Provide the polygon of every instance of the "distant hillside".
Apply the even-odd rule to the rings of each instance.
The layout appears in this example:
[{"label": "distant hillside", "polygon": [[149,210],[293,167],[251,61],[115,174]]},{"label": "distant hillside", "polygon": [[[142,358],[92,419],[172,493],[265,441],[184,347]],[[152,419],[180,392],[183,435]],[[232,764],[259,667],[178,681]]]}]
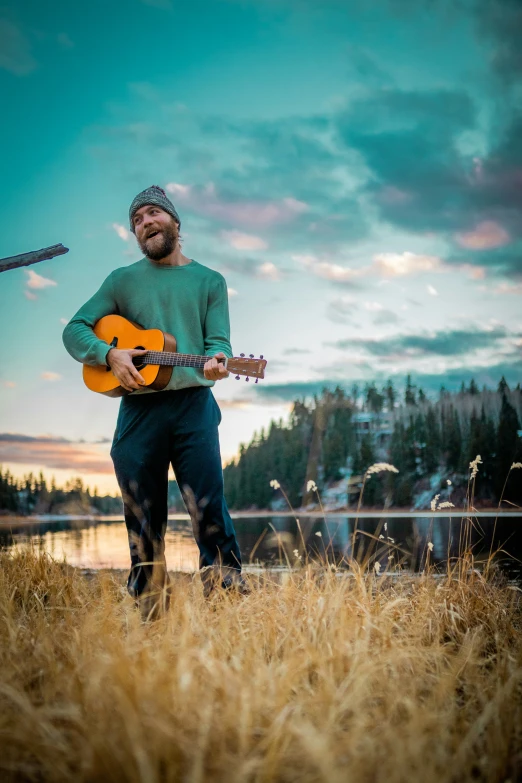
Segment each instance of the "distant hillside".
[{"label": "distant hillside", "polygon": [[257,433],[249,444],[241,446],[239,458],[228,465],[224,470],[226,495],[229,506],[234,509],[271,508],[275,495],[269,481],[276,479],[284,489],[293,506],[298,507],[317,500],[306,488],[310,479],[316,482],[320,493],[336,482],[347,482],[343,505],[358,497],[361,478],[367,468],[376,462],[388,462],[398,468],[399,474],[387,472],[372,477],[365,488],[364,505],[411,507],[422,491],[429,496],[431,488],[460,505],[466,494],[470,462],[480,455],[482,460],[475,484],[475,502],[496,505],[502,496],[513,503],[522,503],[522,471],[510,471],[511,463],[522,461],[522,394],[520,386],[511,391],[503,377],[496,390],[479,389],[473,380],[454,394],[441,388],[437,399],[429,399],[422,389],[415,387],[408,376],[401,397],[390,381],[380,390],[372,383],[361,390],[355,386],[349,392],[339,386],[333,391],[325,389],[310,402],[295,400],[288,424],[272,422],[267,432]]}]

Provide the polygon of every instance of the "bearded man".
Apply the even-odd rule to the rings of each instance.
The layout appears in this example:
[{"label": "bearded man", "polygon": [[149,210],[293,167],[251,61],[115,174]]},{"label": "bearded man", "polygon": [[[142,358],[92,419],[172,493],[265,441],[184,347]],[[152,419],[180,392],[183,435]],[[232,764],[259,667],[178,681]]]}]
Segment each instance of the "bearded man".
[{"label": "bearded man", "polygon": [[[180,217],[163,189],[154,185],[135,196],[129,211],[130,230],[134,233],[144,257],[129,266],[116,268],[65,327],[63,339],[66,349],[79,363],[108,366],[127,393],[121,401],[111,452],[116,476],[121,490],[130,545],[131,567],[127,585],[128,591],[149,612],[151,605],[150,596],[166,584],[165,537],[167,522],[168,469],[171,464],[191,518],[207,595],[218,580],[225,587],[240,583],[241,558],[233,524],[225,501],[218,431],[221,414],[210,387],[229,374],[218,358],[231,357],[227,284],[221,274],[183,255],[180,244]],[[138,350],[122,350],[110,346],[94,334],[93,327],[99,319],[108,314],[118,314],[148,329],[158,329],[176,336],[178,352],[209,356],[202,372],[192,367],[175,367],[166,389],[159,391],[140,387],[145,382],[131,359],[145,352]]]}]

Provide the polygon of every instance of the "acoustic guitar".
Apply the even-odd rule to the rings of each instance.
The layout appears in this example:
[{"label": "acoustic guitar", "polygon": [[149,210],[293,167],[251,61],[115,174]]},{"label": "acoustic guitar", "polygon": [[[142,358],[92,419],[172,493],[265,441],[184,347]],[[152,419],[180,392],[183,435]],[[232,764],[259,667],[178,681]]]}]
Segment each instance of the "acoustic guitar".
[{"label": "acoustic guitar", "polygon": [[[113,348],[146,350],[147,353],[133,358],[133,362],[145,381],[144,387],[160,391],[168,385],[174,366],[191,367],[202,370],[205,364],[211,357],[177,353],[175,337],[158,329],[146,329],[118,315],[109,315],[100,319],[95,325],[93,330],[97,337],[106,342]],[[109,366],[101,365],[94,366],[83,364],[83,378],[86,385],[90,390],[112,397],[120,397],[130,393],[122,387]],[[264,378],[264,372],[267,362],[262,356],[258,359],[251,355],[248,359],[242,354],[238,357],[218,359],[230,372],[237,373],[236,379],[246,375],[246,381],[255,376],[257,384],[259,378]]]}]

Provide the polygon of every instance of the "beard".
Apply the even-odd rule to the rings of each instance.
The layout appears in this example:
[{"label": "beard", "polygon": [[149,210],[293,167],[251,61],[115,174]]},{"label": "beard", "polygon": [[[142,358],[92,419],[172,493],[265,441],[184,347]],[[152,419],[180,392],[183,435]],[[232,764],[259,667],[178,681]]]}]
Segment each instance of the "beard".
[{"label": "beard", "polygon": [[145,256],[152,261],[159,261],[171,254],[175,248],[178,240],[177,226],[174,224],[161,229],[161,233],[155,237],[146,239],[139,242],[140,247]]}]

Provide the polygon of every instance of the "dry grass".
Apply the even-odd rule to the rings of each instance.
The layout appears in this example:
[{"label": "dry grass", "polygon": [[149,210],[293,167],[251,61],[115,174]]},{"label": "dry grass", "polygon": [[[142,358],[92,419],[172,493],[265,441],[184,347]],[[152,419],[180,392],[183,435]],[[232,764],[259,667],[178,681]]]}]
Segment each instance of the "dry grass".
[{"label": "dry grass", "polygon": [[0,776],[7,781],[253,781],[401,782],[517,781],[522,773],[522,648],[520,590],[486,581],[475,571],[460,579],[403,576],[394,581],[360,573],[341,578],[333,571],[307,568],[288,574],[282,584],[260,579],[250,595],[219,594],[205,601],[199,579],[178,578],[169,614],[155,623],[144,624],[113,574],[100,574],[90,580],[66,566],[27,550],[0,557],[0,743]]}]

